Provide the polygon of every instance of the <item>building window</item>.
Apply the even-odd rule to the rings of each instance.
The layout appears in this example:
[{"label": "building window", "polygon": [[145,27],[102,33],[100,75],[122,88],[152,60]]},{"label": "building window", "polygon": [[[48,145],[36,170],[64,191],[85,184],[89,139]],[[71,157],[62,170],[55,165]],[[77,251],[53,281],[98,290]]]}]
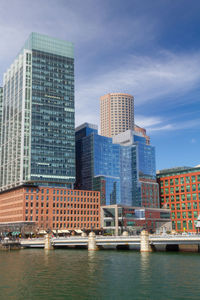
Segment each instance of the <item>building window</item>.
[{"label": "building window", "polygon": [[190,192],[190,185],[187,185],[186,188],[186,192]]},{"label": "building window", "polygon": [[195,200],[197,200],[197,196],[196,193],[193,193],[192,196],[193,200],[197,201]]},{"label": "building window", "polygon": [[175,185],[178,185],[179,183],[179,178],[175,178]]},{"label": "building window", "polygon": [[196,185],[194,184],[192,184],[192,191],[196,191]]}]

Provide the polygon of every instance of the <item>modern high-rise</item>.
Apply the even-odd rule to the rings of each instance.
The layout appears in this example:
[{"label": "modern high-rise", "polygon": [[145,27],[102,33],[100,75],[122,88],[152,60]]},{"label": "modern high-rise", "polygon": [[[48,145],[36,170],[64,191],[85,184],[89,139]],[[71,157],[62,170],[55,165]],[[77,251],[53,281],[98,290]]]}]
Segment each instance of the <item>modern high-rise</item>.
[{"label": "modern high-rise", "polygon": [[105,95],[100,98],[100,115],[101,131],[101,135],[108,137],[112,137],[127,130],[134,130],[134,96],[124,93],[110,93]]},{"label": "modern high-rise", "polygon": [[96,190],[101,191],[101,204],[113,204],[121,202],[120,185],[120,146],[112,143],[112,139],[99,135],[98,134],[98,128],[96,125],[85,123],[76,128],[76,188],[86,190]]},{"label": "modern high-rise", "polygon": [[24,184],[36,184],[45,186],[59,186],[72,188],[75,180],[75,154],[74,109],[74,57],[73,44],[68,42],[36,33],[31,33],[24,45],[11,66],[4,75],[3,82],[3,101],[2,106],[1,151],[0,164],[1,162],[1,175],[0,190],[3,191]]},{"label": "modern high-rise", "polygon": [[97,126],[86,123],[76,128],[76,188],[86,190],[97,190],[101,192],[101,205],[122,204],[132,206],[141,206],[159,208],[158,185],[156,181],[155,156],[155,147],[146,144],[146,139],[139,133],[129,130],[112,138],[102,136],[98,134]]}]

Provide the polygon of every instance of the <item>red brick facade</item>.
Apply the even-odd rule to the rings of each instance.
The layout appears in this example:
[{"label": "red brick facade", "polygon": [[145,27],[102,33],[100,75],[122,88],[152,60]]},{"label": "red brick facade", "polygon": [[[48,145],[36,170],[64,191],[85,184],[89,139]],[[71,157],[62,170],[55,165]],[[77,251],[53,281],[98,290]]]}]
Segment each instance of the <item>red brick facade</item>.
[{"label": "red brick facade", "polygon": [[200,168],[192,168],[187,170],[188,169],[178,171],[178,169],[170,169],[168,173],[166,169],[166,174],[162,171],[157,174],[160,192],[160,197],[161,207],[166,208],[170,208],[171,210],[172,226],[176,231],[181,232],[196,232],[196,226],[195,228],[196,221],[200,212]]},{"label": "red brick facade", "polygon": [[77,229],[87,229],[92,228],[96,229],[100,228],[100,193],[96,191],[71,190],[64,188],[34,187],[20,187],[13,190],[1,193],[0,196],[0,223],[5,222],[30,221],[35,221],[39,229],[70,229],[68,230]]},{"label": "red brick facade", "polygon": [[156,180],[146,179],[140,178],[141,186],[141,206],[155,208],[159,208],[159,196],[158,198],[159,189],[158,191],[159,188],[157,183]]}]

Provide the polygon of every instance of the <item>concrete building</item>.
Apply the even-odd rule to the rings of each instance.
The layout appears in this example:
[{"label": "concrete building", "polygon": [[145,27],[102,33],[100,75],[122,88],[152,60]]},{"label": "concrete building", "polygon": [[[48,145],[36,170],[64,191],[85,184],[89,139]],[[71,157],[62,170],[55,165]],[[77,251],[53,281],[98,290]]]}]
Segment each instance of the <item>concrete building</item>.
[{"label": "concrete building", "polygon": [[72,43],[61,40],[36,33],[32,33],[27,40],[13,63],[4,75],[3,84],[4,93],[2,107],[1,151],[0,160],[1,169],[0,190],[3,191],[26,183],[39,184],[49,186],[60,186],[72,188],[75,180],[75,150],[74,127],[74,60],[73,47]]},{"label": "concrete building", "polygon": [[97,190],[101,192],[101,205],[120,204],[131,206],[159,207],[158,189],[158,185],[156,181],[155,156],[155,150],[153,146],[146,144],[146,139],[139,133],[129,130],[112,138],[98,135],[97,126],[86,123],[76,128],[76,188],[87,190]]},{"label": "concrete building", "polygon": [[100,115],[101,131],[101,135],[108,137],[112,137],[129,129],[134,130],[134,96],[124,93],[110,93],[105,95],[100,98]]},{"label": "concrete building", "polygon": [[57,187],[56,188],[29,186],[16,187],[8,191],[1,192],[0,197],[0,228],[5,227],[11,228],[17,225],[23,224],[25,226],[31,223],[35,224],[38,230],[69,230],[92,229],[90,228],[99,229],[100,227],[100,193],[95,191],[88,191],[74,190]]},{"label": "concrete building", "polygon": [[179,232],[196,232],[196,226],[199,214],[200,214],[200,167],[198,166],[193,168],[189,167],[181,167],[161,170],[157,172],[157,181],[159,185],[161,207],[165,208],[169,208],[171,210],[172,226],[173,229]]},{"label": "concrete building", "polygon": [[171,225],[170,210],[168,209],[151,208],[139,207],[133,207],[121,205],[109,205],[107,206],[101,206],[101,227],[108,232],[113,233],[116,235],[123,233],[123,231],[127,231],[134,234],[144,229],[150,232],[164,232],[171,231]]}]

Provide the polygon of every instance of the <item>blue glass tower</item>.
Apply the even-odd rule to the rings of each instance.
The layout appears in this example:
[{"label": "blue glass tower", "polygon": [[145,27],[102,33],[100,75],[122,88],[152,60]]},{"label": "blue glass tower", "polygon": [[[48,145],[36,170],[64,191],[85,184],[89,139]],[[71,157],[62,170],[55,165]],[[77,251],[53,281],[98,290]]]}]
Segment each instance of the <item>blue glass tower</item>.
[{"label": "blue glass tower", "polygon": [[26,183],[38,184],[52,186],[56,185],[61,186],[72,187],[75,180],[75,143],[74,120],[74,62],[73,47],[72,43],[67,42],[36,33],[32,33],[21,50],[14,62],[4,75],[3,92],[2,116],[1,147],[1,180],[0,185],[2,190],[17,186]]},{"label": "blue glass tower", "polygon": [[109,204],[120,203],[121,199],[120,190],[120,145],[116,145],[112,143],[112,138],[109,138],[98,135],[97,126],[86,123],[76,128],[76,172],[77,176],[76,187],[80,189],[93,190],[101,190],[102,196],[101,194],[102,204]]},{"label": "blue glass tower", "polygon": [[76,183],[78,189],[91,189],[101,191],[101,200],[102,204],[122,204],[134,206],[140,206],[159,207],[157,185],[155,178],[155,148],[146,144],[146,139],[130,130],[111,138],[98,135],[97,126],[86,123],[76,128],[76,169],[77,179]]},{"label": "blue glass tower", "polygon": [[159,208],[158,185],[156,179],[155,154],[155,147],[152,146],[146,143],[146,138],[139,133],[135,132],[131,130],[128,130],[114,137],[113,138],[113,143],[121,144],[121,194],[122,204],[134,206],[141,206]]}]

